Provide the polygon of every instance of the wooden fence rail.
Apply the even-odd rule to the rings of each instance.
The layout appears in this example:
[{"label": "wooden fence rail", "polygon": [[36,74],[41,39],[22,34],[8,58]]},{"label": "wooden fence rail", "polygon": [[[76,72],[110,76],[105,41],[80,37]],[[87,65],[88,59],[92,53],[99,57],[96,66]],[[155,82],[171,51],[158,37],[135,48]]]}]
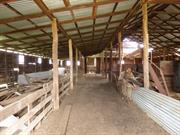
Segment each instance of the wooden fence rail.
[{"label": "wooden fence rail", "polygon": [[[31,93],[15,102],[6,106],[2,109],[0,111],[0,122],[7,121],[11,123],[8,127],[0,127],[0,135],[15,135],[13,134],[25,135],[29,134],[41,121],[45,116],[53,110],[52,95],[52,81],[49,82],[44,84],[43,83],[43,88]],[[59,87],[60,98],[67,93],[67,92],[70,88],[70,80],[69,75],[59,80],[61,81],[60,82],[60,89]]]}]

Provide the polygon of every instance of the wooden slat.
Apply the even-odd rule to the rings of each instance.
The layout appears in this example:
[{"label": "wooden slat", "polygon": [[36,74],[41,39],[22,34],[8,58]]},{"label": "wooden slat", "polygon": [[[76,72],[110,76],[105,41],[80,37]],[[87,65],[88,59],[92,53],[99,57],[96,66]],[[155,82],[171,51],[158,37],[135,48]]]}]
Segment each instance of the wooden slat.
[{"label": "wooden slat", "polygon": [[27,113],[20,118],[15,124],[10,127],[5,129],[6,130],[1,131],[1,134],[7,135],[6,134],[10,135],[14,133],[18,130],[20,126],[23,126],[21,125],[26,123],[25,122],[29,119],[33,117],[31,116],[33,116],[41,109],[50,101],[52,100],[52,96],[50,96],[48,97],[42,101],[38,105],[31,109],[29,114]]},{"label": "wooden slat", "polygon": [[[22,109],[26,106],[27,106],[28,103],[31,103],[40,97],[44,94],[44,89],[41,89],[37,91],[33,93],[32,93],[16,102],[13,103],[5,107],[4,108],[4,109],[0,111],[0,121],[1,121],[11,115],[16,113]],[[47,92],[50,91],[49,89]]]},{"label": "wooden slat", "polygon": [[28,128],[24,131],[19,134],[21,135],[28,135],[28,132],[29,134],[31,130],[38,124],[49,111],[51,111],[53,105],[51,104],[46,108],[45,109],[42,113],[41,113],[33,120]]},{"label": "wooden slat", "polygon": [[69,120],[72,106],[71,105],[67,105],[64,110],[64,114],[63,112],[61,123],[60,128],[59,132],[60,130],[60,134],[58,135],[66,135],[66,132]]}]

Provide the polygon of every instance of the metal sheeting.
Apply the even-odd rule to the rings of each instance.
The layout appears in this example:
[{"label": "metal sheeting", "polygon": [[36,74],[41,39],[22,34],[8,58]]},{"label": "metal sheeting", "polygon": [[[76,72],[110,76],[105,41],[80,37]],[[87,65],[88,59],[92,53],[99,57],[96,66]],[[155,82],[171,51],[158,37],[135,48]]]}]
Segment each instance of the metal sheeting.
[{"label": "metal sheeting", "polygon": [[63,0],[43,0],[43,1],[49,9],[54,9],[64,7],[64,3]]},{"label": "metal sheeting", "polygon": [[70,23],[66,24],[63,24],[62,26],[65,30],[70,29],[75,29],[76,28],[74,23]]},{"label": "metal sheeting", "polygon": [[85,29],[81,29],[80,31],[81,33],[90,32],[92,31],[92,28],[87,28]]},{"label": "metal sheeting", "polygon": [[82,9],[74,10],[74,13],[75,17],[79,18],[80,17],[85,17],[93,15],[92,14],[92,8],[90,7],[91,8],[86,8]]},{"label": "metal sheeting", "polygon": [[23,33],[14,33],[12,34],[8,34],[8,36],[10,36],[14,38],[20,38],[25,37],[27,36]]},{"label": "metal sheeting", "polygon": [[135,3],[137,0],[129,0],[127,1],[126,1],[118,3],[118,5],[115,11],[119,11],[126,10],[132,8],[132,7]]},{"label": "metal sheeting", "polygon": [[109,17],[105,17],[101,18],[97,18],[96,20],[96,24],[103,23],[107,23],[109,19]]},{"label": "metal sheeting", "polygon": [[113,11],[114,4],[106,4],[108,5],[104,5],[98,6],[97,11],[97,15],[108,13]]},{"label": "metal sheeting", "polygon": [[19,16],[17,14],[8,8],[3,5],[0,5],[0,19],[3,19],[12,17]]},{"label": "metal sheeting", "polygon": [[84,20],[86,21],[81,21],[77,22],[78,26],[81,27],[91,25],[93,24],[93,21],[91,20]]},{"label": "metal sheeting", "polygon": [[103,25],[99,26],[95,26],[95,30],[104,29],[106,28],[106,25]]},{"label": "metal sheeting", "polygon": [[123,20],[125,18],[126,14],[119,14],[121,15],[116,15],[112,17],[111,21]]},{"label": "metal sheeting", "polygon": [[32,31],[27,31],[26,33],[33,36],[34,35],[44,34],[43,33],[43,32],[39,30],[30,30]]},{"label": "metal sheeting", "polygon": [[69,36],[70,35],[77,34],[78,33],[77,29],[76,31],[69,31],[67,32]]},{"label": "metal sheeting", "polygon": [[70,11],[65,11],[63,12],[58,12],[53,14],[58,18],[58,19],[60,22],[66,20],[68,20],[73,19],[71,15]]},{"label": "metal sheeting", "polygon": [[12,41],[10,42],[5,43],[8,45],[14,45],[23,44],[21,42],[17,41]]},{"label": "metal sheeting", "polygon": [[8,32],[14,30],[14,29],[4,24],[0,25],[0,34],[4,32]]},{"label": "metal sheeting", "polygon": [[148,89],[142,88],[137,89],[139,90],[133,91],[132,96],[133,101],[145,112],[147,113],[149,117],[150,117],[156,122],[163,128],[172,135],[180,135],[180,101],[176,100],[172,98],[161,94]]},{"label": "metal sheeting", "polygon": [[46,16],[43,16],[45,17],[41,17],[32,19],[31,20],[39,26],[49,24],[51,24],[51,20]]},{"label": "metal sheeting", "polygon": [[109,24],[108,28],[112,28],[117,27],[119,26],[120,22],[112,24]]},{"label": "metal sheeting", "polygon": [[21,14],[25,15],[29,14],[34,13],[42,12],[40,8],[35,4],[33,0],[19,0],[21,1],[16,1],[9,3],[10,5],[11,6],[21,13]]},{"label": "metal sheeting", "polygon": [[70,0],[71,5],[86,4],[85,3],[93,2],[93,0]]},{"label": "metal sheeting", "polygon": [[22,21],[18,21],[9,23],[9,25],[10,25],[18,29],[29,28],[34,26],[28,21],[24,20]]}]

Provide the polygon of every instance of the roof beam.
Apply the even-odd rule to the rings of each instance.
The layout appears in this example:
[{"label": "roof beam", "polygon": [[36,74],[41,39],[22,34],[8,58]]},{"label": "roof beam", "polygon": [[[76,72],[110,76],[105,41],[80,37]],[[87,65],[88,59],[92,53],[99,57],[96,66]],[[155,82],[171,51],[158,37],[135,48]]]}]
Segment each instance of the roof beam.
[{"label": "roof beam", "polygon": [[162,4],[180,4],[180,0],[148,0],[149,3]]}]

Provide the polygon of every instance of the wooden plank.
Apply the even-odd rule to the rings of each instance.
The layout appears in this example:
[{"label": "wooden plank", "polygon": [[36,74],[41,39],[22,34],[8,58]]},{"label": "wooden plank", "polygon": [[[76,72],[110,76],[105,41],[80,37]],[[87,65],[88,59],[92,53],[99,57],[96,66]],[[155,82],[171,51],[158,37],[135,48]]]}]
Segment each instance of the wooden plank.
[{"label": "wooden plank", "polygon": [[180,0],[148,0],[149,3],[160,4],[180,4]]},{"label": "wooden plank", "polygon": [[60,92],[64,91],[64,89],[68,86],[70,86],[70,82],[67,83],[63,86],[60,88]]},{"label": "wooden plank", "polygon": [[67,105],[64,110],[62,118],[61,123],[59,130],[60,131],[60,135],[66,135],[67,128],[69,120],[72,107],[72,105]]},{"label": "wooden plank", "polygon": [[145,0],[142,0],[142,6],[143,22],[143,41],[144,45],[143,52],[143,68],[144,82],[144,86],[145,88],[149,88],[149,51],[148,53],[149,46],[149,42],[148,27],[148,18],[147,3],[146,4]]},{"label": "wooden plank", "polygon": [[19,134],[20,135],[28,135],[28,132],[29,134],[31,130],[40,122],[49,111],[51,111],[53,105],[51,103],[46,109],[33,120],[28,128],[24,131]]},{"label": "wooden plank", "polygon": [[33,116],[41,109],[49,102],[52,100],[52,96],[49,96],[36,106],[30,110],[29,114],[27,113],[20,118],[17,122],[15,122],[17,123],[12,126],[2,131],[1,130],[1,134],[7,135],[6,134],[10,135],[16,132],[22,124],[23,122],[23,124],[29,119],[33,117],[31,116]]},{"label": "wooden plank", "polygon": [[[31,103],[43,95],[44,95],[44,89],[41,89],[33,93],[31,93],[27,96],[19,100],[18,101],[11,104],[5,107],[4,108],[4,109],[0,111],[0,121],[1,121],[11,115],[16,113],[22,109],[26,106],[27,106],[28,103]],[[47,90],[48,93],[50,90]]]},{"label": "wooden plank", "polygon": [[52,51],[53,67],[53,90],[52,92],[53,96],[54,108],[55,110],[59,109],[59,80],[58,65],[58,31],[57,24],[57,20],[54,18],[52,22],[52,34],[53,40],[52,47]]},{"label": "wooden plank", "polygon": [[73,90],[73,52],[72,41],[73,40],[69,39],[69,59],[71,64],[70,67],[70,89]]}]

